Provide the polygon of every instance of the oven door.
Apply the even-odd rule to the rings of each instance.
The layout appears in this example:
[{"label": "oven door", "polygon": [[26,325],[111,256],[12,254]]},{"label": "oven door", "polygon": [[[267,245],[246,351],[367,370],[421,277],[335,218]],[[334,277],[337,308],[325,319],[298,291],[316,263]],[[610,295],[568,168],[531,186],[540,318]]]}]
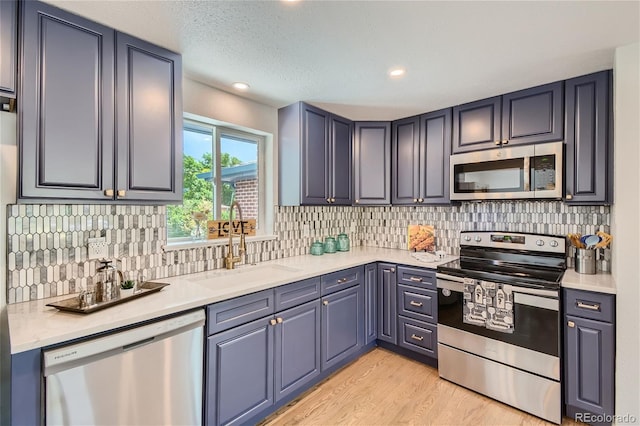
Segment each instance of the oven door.
[{"label": "oven door", "polygon": [[506,333],[489,329],[484,326],[465,323],[463,320],[464,286],[462,278],[437,273],[438,293],[438,334],[439,342],[465,351],[554,379],[559,380],[560,325],[559,304],[559,290],[535,289],[526,287],[512,286],[513,296],[513,333]]}]

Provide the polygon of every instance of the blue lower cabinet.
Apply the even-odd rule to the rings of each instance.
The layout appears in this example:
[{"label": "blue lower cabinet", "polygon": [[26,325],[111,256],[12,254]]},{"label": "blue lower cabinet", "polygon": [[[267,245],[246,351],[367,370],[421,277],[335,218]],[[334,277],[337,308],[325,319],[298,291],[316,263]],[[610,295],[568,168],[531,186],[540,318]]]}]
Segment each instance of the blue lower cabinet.
[{"label": "blue lower cabinet", "polygon": [[269,316],[212,336],[208,338],[206,416],[206,425],[241,424],[255,415],[271,406],[274,402],[273,372],[275,327],[270,323],[274,316]]},{"label": "blue lower cabinet", "polygon": [[321,362],[323,371],[339,363],[358,351],[364,342],[364,318],[363,311],[364,303],[363,286],[362,284],[331,294],[322,298],[322,349]]},{"label": "blue lower cabinet", "polygon": [[365,346],[376,340],[377,336],[377,263],[372,263],[365,266],[364,285],[364,296],[365,310],[364,314],[365,322]]},{"label": "blue lower cabinet", "polygon": [[432,358],[437,358],[437,325],[400,316],[398,317],[399,333],[399,346]]},{"label": "blue lower cabinet", "polygon": [[276,314],[275,339],[275,398],[276,402],[292,394],[315,378],[320,374],[320,322],[321,316],[320,299],[315,300]]}]

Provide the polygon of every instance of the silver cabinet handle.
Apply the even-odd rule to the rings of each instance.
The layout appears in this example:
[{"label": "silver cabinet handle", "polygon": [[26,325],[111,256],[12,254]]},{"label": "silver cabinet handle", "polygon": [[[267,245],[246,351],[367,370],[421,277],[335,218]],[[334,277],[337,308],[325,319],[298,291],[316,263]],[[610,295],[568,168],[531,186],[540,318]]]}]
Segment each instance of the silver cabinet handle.
[{"label": "silver cabinet handle", "polygon": [[339,284],[340,284],[344,283],[348,281],[348,280],[345,276],[345,278],[338,279],[337,282]]},{"label": "silver cabinet handle", "polygon": [[280,317],[276,318],[276,320],[277,324],[281,324],[283,322],[283,318]]},{"label": "silver cabinet handle", "polygon": [[414,198],[413,201],[415,203],[419,202],[418,201],[418,198]]},{"label": "silver cabinet handle", "polygon": [[357,204],[361,201],[358,199],[356,199],[355,202]]},{"label": "silver cabinet handle", "polygon": [[391,268],[387,269],[382,270],[385,272],[395,273],[395,268]]},{"label": "silver cabinet handle", "polygon": [[494,142],[496,146],[497,145],[501,145],[501,141],[498,140]]},{"label": "silver cabinet handle", "polygon": [[507,145],[509,142],[510,141],[506,139],[502,141],[502,143],[503,145]]},{"label": "silver cabinet handle", "polygon": [[114,190],[112,189],[107,189],[104,191],[104,195],[108,197],[113,197],[114,193]]},{"label": "silver cabinet handle", "polygon": [[331,198],[331,203],[335,203],[335,198]]},{"label": "silver cabinet handle", "polygon": [[422,307],[423,305],[424,304],[420,302],[416,302],[412,300],[411,302],[410,300],[410,305],[413,306],[418,307]]},{"label": "silver cabinet handle", "polygon": [[423,203],[424,199],[423,198],[419,198],[418,201],[419,203]]},{"label": "silver cabinet handle", "polygon": [[577,301],[576,305],[577,305],[578,308],[589,309],[589,310],[600,311],[600,304],[595,303],[593,304],[585,303],[581,301]]},{"label": "silver cabinet handle", "polygon": [[269,322],[270,325],[275,326],[277,323],[278,322],[274,319],[271,319]]},{"label": "silver cabinet handle", "polygon": [[126,195],[126,191],[124,190],[118,190],[117,192],[117,196],[120,197],[125,197]]},{"label": "silver cabinet handle", "polygon": [[332,201],[330,200],[332,199],[328,198],[325,200],[329,203]]},{"label": "silver cabinet handle", "polygon": [[569,326],[567,327],[573,328],[575,327],[575,323],[572,321],[568,321],[567,325]]},{"label": "silver cabinet handle", "polygon": [[415,334],[413,334],[412,333],[411,338],[418,341],[423,341],[424,337],[423,336],[419,336]]},{"label": "silver cabinet handle", "polygon": [[322,302],[324,306],[326,306],[330,303],[326,300],[325,300]]},{"label": "silver cabinet handle", "polygon": [[410,279],[410,281],[415,282],[422,282],[422,278],[420,277],[416,277],[412,276]]},{"label": "silver cabinet handle", "polygon": [[567,193],[565,198],[568,200],[572,200],[573,199],[573,195],[568,193]]}]

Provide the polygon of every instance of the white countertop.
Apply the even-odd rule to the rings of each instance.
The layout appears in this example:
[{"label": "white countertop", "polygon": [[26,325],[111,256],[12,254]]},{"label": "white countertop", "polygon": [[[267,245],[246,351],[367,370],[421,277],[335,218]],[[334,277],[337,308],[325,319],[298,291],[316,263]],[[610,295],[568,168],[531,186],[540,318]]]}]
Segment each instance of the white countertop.
[{"label": "white countertop", "polygon": [[7,305],[11,353],[18,353],[92,335],[187,310],[199,308],[212,303],[289,283],[364,264],[380,261],[435,269],[440,264],[453,260],[455,256],[448,256],[435,262],[423,262],[413,258],[409,251],[366,247],[356,247],[352,251],[319,256],[303,255],[238,267],[234,270],[217,270],[154,280],[171,284],[159,292],[90,314],[67,313],[44,305],[74,296],[68,295],[34,301]]},{"label": "white countertop", "polygon": [[578,273],[573,269],[567,269],[564,274],[561,285],[562,287],[580,290],[597,292],[601,293],[616,294],[616,289],[614,277],[609,273],[601,272],[594,274],[584,274]]},{"label": "white countertop", "polygon": [[[258,291],[352,267],[380,261],[434,269],[440,264],[455,260],[453,255],[434,262],[424,262],[412,257],[409,251],[366,247],[358,247],[348,252],[317,256],[305,255],[264,262],[254,265],[242,265],[230,271],[224,269],[154,280],[171,284],[159,292],[90,314],[79,314],[62,312],[45,304],[74,296],[68,295],[29,302],[7,305],[11,353],[18,353],[96,334],[192,309],[200,308],[206,305]],[[609,273],[600,273],[593,275],[579,274],[569,268],[565,273],[561,285],[567,288],[615,294],[615,282]]]}]

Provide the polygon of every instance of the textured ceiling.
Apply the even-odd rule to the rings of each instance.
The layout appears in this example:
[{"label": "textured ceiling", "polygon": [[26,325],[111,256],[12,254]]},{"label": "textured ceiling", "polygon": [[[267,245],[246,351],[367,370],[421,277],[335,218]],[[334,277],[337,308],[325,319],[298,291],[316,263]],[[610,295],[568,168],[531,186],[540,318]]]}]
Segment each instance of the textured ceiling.
[{"label": "textured ceiling", "polygon": [[[302,1],[293,3],[277,1],[109,1],[102,0],[72,1],[46,0],[57,6],[182,53],[185,74],[192,79],[235,93],[230,84],[235,81],[245,81],[251,85],[250,91],[239,95],[276,107],[302,100],[315,104],[352,119],[394,119],[612,67],[615,47],[640,40],[639,1],[444,2],[427,1]],[[386,74],[395,65],[407,67],[405,78],[392,80]]]}]

